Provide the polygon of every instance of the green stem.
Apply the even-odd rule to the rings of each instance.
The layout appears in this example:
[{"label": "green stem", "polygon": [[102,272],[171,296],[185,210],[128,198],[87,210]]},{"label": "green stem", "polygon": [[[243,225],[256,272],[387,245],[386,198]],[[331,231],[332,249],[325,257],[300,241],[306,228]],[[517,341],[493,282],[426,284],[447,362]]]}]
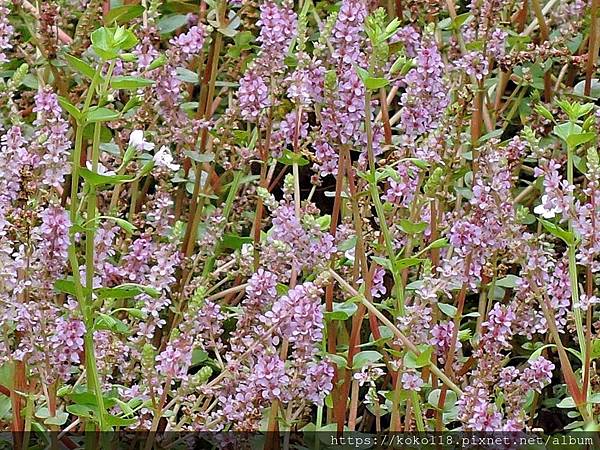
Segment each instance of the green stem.
[{"label": "green stem", "polygon": [[[575,243],[568,246],[569,268],[569,275],[572,294],[572,312],[574,317],[580,349],[582,356],[582,360],[586,361],[586,354],[585,337],[581,312],[580,308],[578,307],[579,301],[578,282],[578,278],[576,260],[576,243]],[[567,149],[568,160],[567,161],[567,178],[569,185],[573,185],[574,181],[574,167],[573,159],[574,149],[569,145]],[[573,229],[572,220],[569,220],[568,225],[568,231],[572,233]],[[574,207],[571,204],[571,209]]]},{"label": "green stem", "polygon": [[[77,215],[78,204],[77,193],[78,195],[79,173],[83,142],[83,132],[86,124],[84,120],[77,120],[77,126],[75,144],[73,156],[73,163],[71,181],[71,195],[70,214],[71,222],[74,223]],[[81,114],[82,118],[86,116],[90,106],[92,98],[100,80],[101,74],[101,65],[99,65],[92,80],[90,87],[89,87]]]},{"label": "green stem", "polygon": [[384,241],[389,260],[392,266],[392,274],[396,291],[398,314],[404,316],[404,287],[401,275],[397,269],[396,256],[392,236],[388,227],[385,215],[377,186],[375,161],[373,147],[373,136],[371,120],[371,92],[367,88],[365,96],[365,130],[367,138],[367,150],[370,172],[369,191],[373,201]]},{"label": "green stem", "polygon": [[[226,223],[230,215],[233,207],[233,202],[235,199],[239,189],[240,183],[243,173],[242,171],[236,171],[232,182],[230,188],[223,210],[223,217]],[[212,254],[208,259],[204,267],[202,277],[205,278],[212,272],[216,260],[216,256]]]},{"label": "green stem", "polygon": [[161,397],[159,403],[155,409],[150,429],[149,435],[146,441],[145,450],[149,450],[152,448],[158,427],[163,412],[163,408],[168,395],[170,391],[171,383],[172,379],[171,376],[167,376]]},{"label": "green stem", "polygon": [[29,448],[29,443],[32,426],[34,411],[34,406],[33,397],[29,394],[27,397],[25,411],[25,419],[23,441],[23,449]]},{"label": "green stem", "polygon": [[[89,194],[87,206],[87,220],[92,224],[86,228],[86,307],[85,320],[86,330],[84,338],[84,346],[85,352],[86,368],[88,375],[88,389],[95,393],[99,411],[99,427],[101,431],[105,430],[105,423],[104,419],[105,411],[102,391],[97,369],[93,336],[93,332],[94,320],[92,306],[93,300],[94,258],[95,236],[96,225],[95,224],[96,217],[97,197],[96,187],[93,185],[89,185]],[[101,126],[99,122],[95,124],[92,151],[92,171],[97,172],[99,157],[99,147]]]},{"label": "green stem", "polygon": [[[101,431],[105,431],[105,411],[101,385],[99,378],[95,355],[93,331],[94,324],[93,307],[93,295],[95,222],[97,201],[96,190],[95,186],[89,184],[85,186],[88,190],[87,211],[87,221],[93,225],[86,228],[85,237],[86,282],[84,291],[81,281],[75,243],[72,238],[68,253],[73,275],[76,293],[82,313],[86,329],[84,337],[85,366],[88,379],[88,391],[95,394],[99,411],[98,424]],[[83,130],[87,124],[86,115],[90,108],[91,102],[101,78],[102,65],[98,65],[95,74],[87,94],[81,116],[77,123],[76,139],[73,160],[73,168],[71,188],[71,201],[70,210],[72,223],[76,223],[79,209],[78,205],[79,169],[81,159],[83,143]],[[96,172],[98,167],[101,124],[97,122],[94,129],[91,158],[93,171]],[[110,78],[116,62],[112,61],[100,92],[98,103],[102,104],[109,86]],[[85,426],[90,430],[94,428],[91,422]]]},{"label": "green stem", "polygon": [[420,433],[425,431],[425,427],[422,415],[420,404],[420,399],[418,393],[414,391],[411,391],[411,398],[413,406],[416,421],[417,429]]}]

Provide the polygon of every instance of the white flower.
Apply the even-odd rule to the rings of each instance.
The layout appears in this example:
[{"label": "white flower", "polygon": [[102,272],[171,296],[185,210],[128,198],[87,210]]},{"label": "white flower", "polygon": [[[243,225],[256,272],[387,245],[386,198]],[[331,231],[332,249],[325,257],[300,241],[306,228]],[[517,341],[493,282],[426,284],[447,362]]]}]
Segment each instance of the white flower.
[{"label": "white flower", "polygon": [[180,166],[173,163],[174,159],[168,147],[162,146],[159,150],[154,156],[154,161],[156,166],[168,168],[174,171],[178,170]]},{"label": "white flower", "polygon": [[[107,176],[111,176],[116,175],[116,172],[108,170],[102,163],[98,162],[97,173],[101,175]],[[86,167],[91,171],[93,171],[93,169],[91,161],[86,161]]]},{"label": "white flower", "polygon": [[133,147],[139,150],[147,150],[149,151],[154,149],[155,145],[151,143],[144,140],[144,132],[141,130],[134,130],[130,135],[129,146]]},{"label": "white flower", "polygon": [[562,212],[561,208],[556,206],[550,209],[545,209],[547,208],[543,205],[548,203],[548,196],[543,194],[541,204],[534,208],[534,213],[540,215],[544,218],[549,219],[554,218],[556,214]]}]

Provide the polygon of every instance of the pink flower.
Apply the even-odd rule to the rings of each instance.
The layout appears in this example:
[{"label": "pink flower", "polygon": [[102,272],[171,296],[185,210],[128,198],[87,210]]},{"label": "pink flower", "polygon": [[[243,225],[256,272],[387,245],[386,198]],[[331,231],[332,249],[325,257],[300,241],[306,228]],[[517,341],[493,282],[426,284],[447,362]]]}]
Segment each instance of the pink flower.
[{"label": "pink flower", "polygon": [[420,391],[423,384],[423,381],[419,374],[414,372],[403,372],[401,379],[403,389],[417,392]]}]

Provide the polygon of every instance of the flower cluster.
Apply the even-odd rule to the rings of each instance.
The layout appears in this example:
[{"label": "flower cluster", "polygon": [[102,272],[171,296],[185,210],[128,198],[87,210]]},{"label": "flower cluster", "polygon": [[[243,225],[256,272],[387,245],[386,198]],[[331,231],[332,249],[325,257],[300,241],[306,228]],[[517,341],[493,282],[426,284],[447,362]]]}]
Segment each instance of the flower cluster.
[{"label": "flower cluster", "polygon": [[4,0],[0,4],[0,64],[8,61],[7,57],[4,51],[12,48],[11,39],[14,32],[14,28],[9,21],[8,17],[10,12],[8,8],[9,2]]}]

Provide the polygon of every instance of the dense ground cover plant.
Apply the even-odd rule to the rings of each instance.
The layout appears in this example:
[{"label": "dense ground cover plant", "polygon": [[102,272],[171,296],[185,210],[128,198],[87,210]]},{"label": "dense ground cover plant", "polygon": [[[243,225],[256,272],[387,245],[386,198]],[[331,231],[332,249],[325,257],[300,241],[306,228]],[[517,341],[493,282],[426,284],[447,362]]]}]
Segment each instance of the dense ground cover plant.
[{"label": "dense ground cover plant", "polygon": [[433,2],[219,0],[203,1],[0,0],[0,365],[0,424],[14,431],[56,430],[281,431],[289,430],[494,431],[597,429],[600,399],[600,324],[596,313],[600,244],[599,86],[596,65],[600,39],[598,2],[584,0]]}]

